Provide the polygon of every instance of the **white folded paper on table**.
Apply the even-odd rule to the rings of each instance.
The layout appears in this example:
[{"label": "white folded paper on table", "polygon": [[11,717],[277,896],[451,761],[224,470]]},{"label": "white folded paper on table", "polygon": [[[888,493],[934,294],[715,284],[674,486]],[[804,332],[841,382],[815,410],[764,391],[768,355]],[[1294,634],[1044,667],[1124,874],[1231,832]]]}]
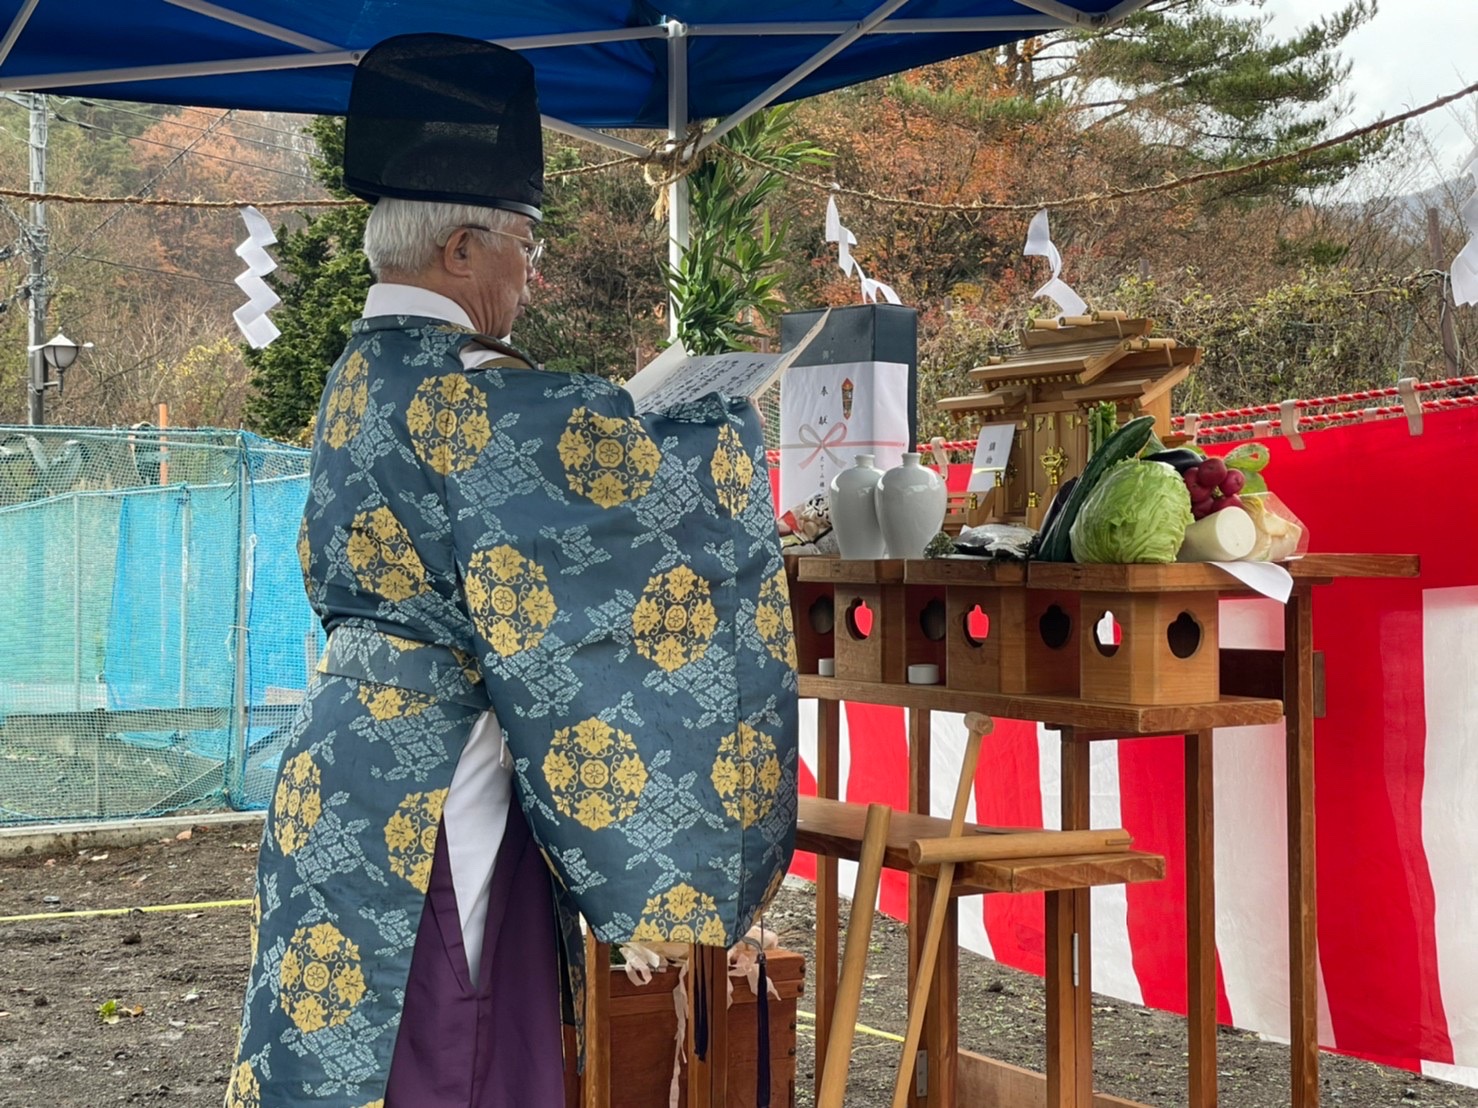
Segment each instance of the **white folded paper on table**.
[{"label": "white folded paper on table", "polygon": [[1293,580],[1290,572],[1278,563],[1253,561],[1210,562],[1261,595],[1285,604],[1291,594]]}]

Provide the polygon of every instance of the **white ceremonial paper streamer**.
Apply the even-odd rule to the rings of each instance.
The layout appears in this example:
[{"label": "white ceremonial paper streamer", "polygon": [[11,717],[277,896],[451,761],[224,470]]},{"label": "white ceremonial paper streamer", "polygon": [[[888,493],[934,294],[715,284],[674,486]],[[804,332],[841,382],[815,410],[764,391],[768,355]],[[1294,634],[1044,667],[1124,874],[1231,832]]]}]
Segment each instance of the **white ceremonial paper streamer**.
[{"label": "white ceremonial paper streamer", "polygon": [[1048,222],[1048,212],[1044,209],[1034,216],[1029,226],[1027,240],[1022,253],[1026,256],[1039,256],[1047,258],[1051,269],[1051,279],[1033,294],[1033,298],[1048,297],[1057,303],[1061,314],[1074,316],[1088,314],[1088,304],[1065,282],[1060,279],[1062,260],[1060,252],[1051,239]]},{"label": "white ceremonial paper streamer", "polygon": [[837,243],[838,249],[838,265],[844,274],[851,275],[855,272],[859,280],[863,303],[875,303],[880,295],[889,304],[901,305],[901,300],[891,286],[868,277],[849,249],[857,244],[856,235],[841,223],[834,196],[829,198],[825,215],[824,233],[825,241]]},{"label": "white ceremonial paper streamer", "polygon": [[[1469,233],[1469,240],[1453,261],[1450,273],[1454,303],[1458,305],[1478,306],[1478,191],[1459,209],[1464,225]],[[1464,170],[1478,187],[1478,149],[1475,149],[1473,158]]]},{"label": "white ceremonial paper streamer", "polygon": [[248,237],[234,250],[248,268],[234,280],[248,298],[247,303],[233,312],[233,318],[242,334],[254,349],[263,349],[281,334],[266,314],[282,301],[262,278],[276,269],[276,264],[265,248],[278,242],[269,222],[255,207],[247,206],[241,209]]}]

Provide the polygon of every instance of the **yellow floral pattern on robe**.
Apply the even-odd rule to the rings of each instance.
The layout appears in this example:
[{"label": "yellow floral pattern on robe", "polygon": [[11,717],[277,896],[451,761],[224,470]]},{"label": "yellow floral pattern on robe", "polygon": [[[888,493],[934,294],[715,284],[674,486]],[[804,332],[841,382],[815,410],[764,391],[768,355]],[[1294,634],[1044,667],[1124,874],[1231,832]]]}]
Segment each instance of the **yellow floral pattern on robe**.
[{"label": "yellow floral pattern on robe", "polygon": [[646,433],[639,419],[599,415],[582,406],[574,410],[558,443],[558,455],[563,465],[570,490],[605,509],[642,497],[649,490],[662,460],[661,451]]},{"label": "yellow floral pattern on robe", "polygon": [[312,561],[312,552],[308,532],[306,515],[300,526],[297,541],[297,552],[305,583],[310,580]]},{"label": "yellow floral pattern on robe", "polygon": [[717,615],[712,601],[709,583],[686,566],[679,566],[649,579],[633,611],[632,630],[637,651],[669,673],[703,657],[717,625]]},{"label": "yellow floral pattern on robe", "polygon": [[572,727],[556,730],[542,767],[557,810],[592,830],[600,830],[626,819],[636,812],[641,794],[647,782],[647,770],[630,735],[596,718],[589,718]]},{"label": "yellow floral pattern on robe", "polygon": [[754,462],[744,448],[738,434],[726,424],[719,429],[717,445],[710,464],[710,473],[715,484],[718,503],[732,516],[737,518],[748,505],[750,488],[754,479]]},{"label": "yellow floral pattern on robe", "polygon": [[711,781],[722,802],[725,812],[747,829],[766,816],[774,805],[782,775],[776,745],[770,736],[742,722],[737,731],[721,740],[711,774]]},{"label": "yellow floral pattern on robe", "polygon": [[385,826],[384,835],[391,871],[407,881],[421,893],[427,891],[440,822],[448,789],[409,793],[401,802]]},{"label": "yellow floral pattern on robe", "polygon": [[250,940],[252,961],[255,963],[258,945],[261,916],[261,897],[259,891],[254,894],[252,902],[252,917],[250,927]]},{"label": "yellow floral pattern on robe", "polygon": [[347,358],[339,371],[333,388],[324,404],[325,420],[321,439],[332,448],[341,449],[351,441],[360,429],[368,403],[369,375],[367,358],[356,352]]},{"label": "yellow floral pattern on robe", "polygon": [[395,687],[365,683],[360,685],[357,691],[357,697],[377,722],[417,715],[435,704],[435,699],[426,694]]},{"label": "yellow floral pattern on robe", "polygon": [[358,945],[345,937],[333,924],[327,922],[296,929],[283,955],[280,966],[279,1004],[300,1031],[308,1033],[344,1024],[366,991]]},{"label": "yellow floral pattern on robe", "polygon": [[768,652],[778,661],[795,670],[798,666],[792,609],[790,605],[788,583],[782,568],[765,580],[760,589],[755,618],[756,628]]},{"label": "yellow floral pattern on robe", "polygon": [[543,568],[507,544],[490,549],[477,551],[470,557],[464,586],[470,615],[479,632],[499,655],[505,658],[537,646],[556,615],[556,605]]},{"label": "yellow floral pattern on robe", "polygon": [[223,1108],[261,1108],[259,1083],[250,1062],[241,1062],[233,1071],[229,1083]]},{"label": "yellow floral pattern on robe", "polygon": [[[508,364],[463,371],[458,352],[476,337],[441,323],[383,316],[359,321],[323,392],[299,549],[310,603],[329,635],[303,705],[288,725],[261,851],[254,908],[255,949],[236,1060],[238,1108],[310,1103],[327,1108],[382,1108],[447,790],[468,737],[491,704],[498,716],[519,802],[554,880],[572,998],[584,997],[576,907],[601,941],[698,941],[721,945],[739,940],[792,849],[796,800],[796,671],[776,658],[786,652],[780,568],[759,427],[748,404],[714,395],[661,412],[636,414],[630,395],[606,379]],[[769,738],[782,775],[772,798],[764,796],[771,754],[759,732]],[[526,1096],[519,1103],[557,1103],[558,1097]]]},{"label": "yellow floral pattern on robe", "polygon": [[272,813],[274,837],[283,853],[289,856],[307,842],[310,833],[322,815],[322,802],[320,793],[321,771],[309,752],[303,751],[286,763],[280,773],[274,797]]},{"label": "yellow floral pattern on robe", "polygon": [[646,901],[641,919],[632,935],[632,942],[670,942],[707,945],[723,945],[725,938],[724,925],[717,914],[715,901],[710,895],[700,892],[688,884],[682,883]]},{"label": "yellow floral pattern on robe", "polygon": [[442,476],[465,470],[472,466],[493,437],[487,413],[485,396],[471,385],[464,374],[456,373],[426,379],[420,384],[406,410],[406,420],[413,448],[423,463]]},{"label": "yellow floral pattern on robe", "polygon": [[424,566],[407,530],[389,507],[382,506],[370,511],[357,514],[353,519],[347,545],[348,561],[361,588],[397,603],[426,591],[428,587]]}]

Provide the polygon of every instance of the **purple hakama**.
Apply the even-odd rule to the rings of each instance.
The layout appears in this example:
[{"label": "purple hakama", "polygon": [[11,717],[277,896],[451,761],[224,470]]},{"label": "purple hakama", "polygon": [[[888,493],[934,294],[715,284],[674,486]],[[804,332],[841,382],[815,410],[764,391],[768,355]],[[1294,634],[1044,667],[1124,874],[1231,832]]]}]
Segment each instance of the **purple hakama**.
[{"label": "purple hakama", "polygon": [[413,953],[402,1018],[389,1073],[384,1108],[558,1108],[565,1099],[560,977],[550,873],[516,802],[512,805],[491,883],[479,982],[474,990],[469,975],[443,825],[436,847],[427,895]]}]

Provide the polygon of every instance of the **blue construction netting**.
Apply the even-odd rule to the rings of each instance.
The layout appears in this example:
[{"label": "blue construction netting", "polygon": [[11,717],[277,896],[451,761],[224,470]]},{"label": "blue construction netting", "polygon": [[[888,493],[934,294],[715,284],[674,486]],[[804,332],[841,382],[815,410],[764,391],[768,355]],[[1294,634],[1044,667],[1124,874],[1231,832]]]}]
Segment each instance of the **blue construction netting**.
[{"label": "blue construction netting", "polygon": [[0,577],[0,823],[145,815],[188,807],[265,807],[285,736],[323,642],[304,595],[296,551],[296,533],[307,491],[308,452],[242,432],[72,429],[0,427],[0,543],[7,565]]}]

